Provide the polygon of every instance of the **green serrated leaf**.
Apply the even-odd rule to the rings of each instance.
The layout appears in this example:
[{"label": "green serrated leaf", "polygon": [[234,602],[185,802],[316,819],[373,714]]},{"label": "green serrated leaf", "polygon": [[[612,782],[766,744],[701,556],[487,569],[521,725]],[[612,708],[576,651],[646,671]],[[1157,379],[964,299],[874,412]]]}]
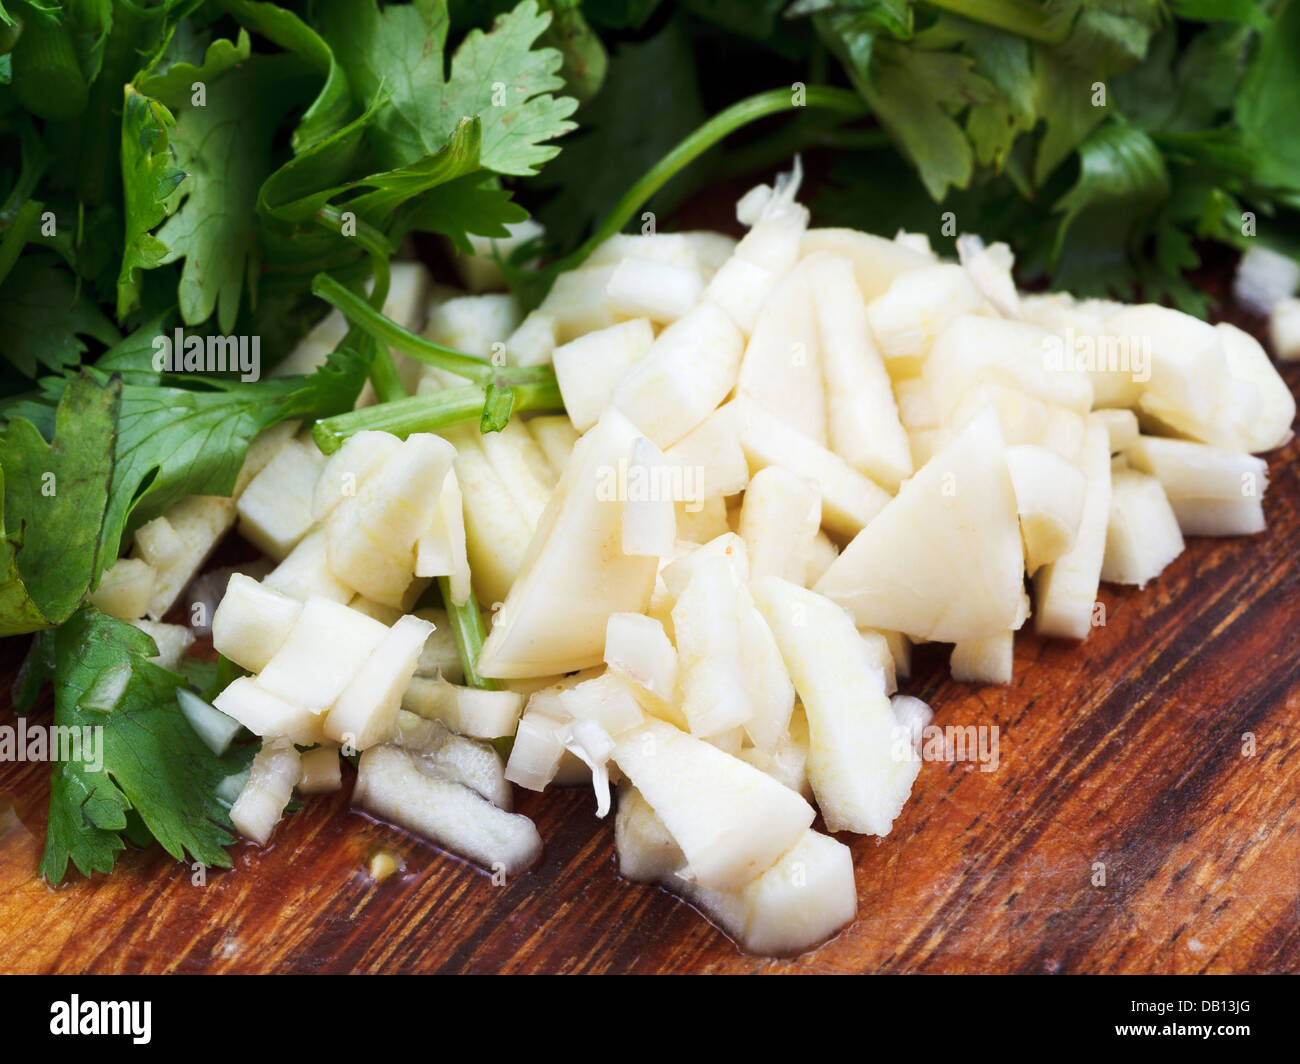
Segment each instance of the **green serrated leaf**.
[{"label": "green serrated leaf", "polygon": [[76,363],[87,349],[83,335],[109,345],[120,338],[116,328],[84,294],[79,292],[74,277],[53,256],[32,254],[25,257],[21,269],[13,271],[0,288],[0,354],[25,376],[34,378],[41,367],[56,370]]},{"label": "green serrated leaf", "polygon": [[512,193],[502,188],[494,178],[479,173],[461,177],[438,187],[436,193],[413,201],[399,219],[398,231],[414,230],[439,233],[448,237],[459,252],[470,255],[473,251],[467,235],[472,234],[495,238],[506,238],[510,232],[507,225],[528,219],[528,212],[512,201]]},{"label": "green serrated leaf", "polygon": [[1038,117],[1034,78],[1028,41],[1011,34],[964,20],[954,20],[960,23],[962,46],[975,62],[976,69],[997,91],[991,99],[971,105],[967,121],[967,131],[979,165],[1002,169],[1018,136],[1032,131]]},{"label": "green serrated leaf", "polygon": [[928,191],[937,202],[943,199],[949,187],[966,188],[973,172],[974,153],[967,137],[953,116],[969,106],[989,103],[997,97],[991,84],[974,72],[974,64],[969,58],[942,52],[909,52],[905,47],[889,42],[879,42],[874,51],[870,81],[862,86],[866,99],[887,131],[918,170]]},{"label": "green serrated leaf", "polygon": [[[120,382],[112,381],[102,386],[84,372],[69,383],[57,407],[53,443],[47,443],[35,426],[20,417],[10,420],[0,451],[3,473],[6,570],[18,577],[41,614],[49,623],[60,623],[71,614],[98,575],[99,522],[107,507],[121,389]],[[0,609],[0,634],[13,634],[7,611]]]},{"label": "green serrated leaf", "polygon": [[293,133],[291,143],[295,154],[301,154],[343,129],[352,117],[354,109],[346,75],[335,59],[332,51],[316,31],[291,11],[276,4],[241,0],[222,0],[222,4],[241,24],[301,57],[318,73],[324,75],[325,81],[319,93],[304,113]]},{"label": "green serrated leaf", "polygon": [[1256,180],[1260,185],[1300,191],[1300,65],[1295,61],[1300,49],[1300,3],[1290,2],[1282,6],[1268,27],[1259,34],[1256,54],[1244,76],[1236,100],[1236,118],[1256,156]]},{"label": "green serrated leaf", "polygon": [[384,172],[368,175],[347,184],[342,191],[361,189],[369,190],[347,201],[346,207],[373,225],[384,226],[399,205],[430,190],[479,170],[481,159],[481,124],[477,118],[462,120],[438,149],[425,155],[408,165]]},{"label": "green serrated leaf", "polygon": [[155,268],[167,260],[168,246],[151,233],[167,216],[167,202],[185,177],[185,172],[175,162],[168,131],[175,124],[172,115],[162,103],[142,94],[129,84],[124,87],[121,157],[126,217],[125,246],[117,284],[117,313],[119,320],[140,305],[140,271]]},{"label": "green serrated leaf", "polygon": [[140,94],[157,99],[170,109],[193,103],[199,88],[206,95],[207,87],[222,75],[248,60],[251,53],[251,40],[246,30],[241,29],[236,41],[220,38],[210,43],[200,64],[178,61],[164,65],[165,53],[155,65],[142,71],[133,83]]},{"label": "green serrated leaf", "polygon": [[540,39],[543,44],[559,51],[563,58],[560,72],[566,93],[576,99],[580,106],[590,102],[601,89],[607,72],[609,59],[604,44],[585,18],[579,0],[545,0],[544,7],[552,12],[553,22]]},{"label": "green serrated leaf", "polygon": [[[230,867],[226,848],[235,841],[226,809],[214,793],[221,780],[246,766],[253,751],[239,747],[218,759],[193,732],[176,702],[175,690],[184,684],[183,678],[149,662],[157,647],[144,632],[85,605],[53,635],[55,724],[80,730],[94,729],[98,758],[83,751],[82,759],[63,761],[54,771],[47,842],[40,873],[53,885],[63,880],[70,860],[83,874],[111,871],[128,825],[128,809],[136,813],[149,833],[177,860],[192,859],[213,867]],[[126,663],[131,673],[118,707],[108,714],[81,708],[81,701],[105,669],[120,669]]]},{"label": "green serrated leaf", "polygon": [[567,119],[577,106],[572,98],[552,95],[564,85],[558,74],[563,59],[556,49],[532,47],[550,23],[549,15],[539,13],[535,0],[527,0],[497,19],[490,33],[471,30],[452,58],[449,75],[444,75],[444,49],[448,26],[445,4],[437,0],[420,0],[408,6],[391,4],[381,10],[375,0],[331,0],[321,8],[321,32],[344,68],[355,93],[370,99],[383,92],[389,99],[370,130],[369,140],[383,168],[393,171],[439,149],[463,118],[478,116],[482,124],[482,167],[503,174],[528,175],[558,152],[558,147],[546,143],[574,128]]},{"label": "green serrated leaf", "polygon": [[206,106],[178,108],[171,141],[178,163],[188,176],[175,193],[173,212],[156,235],[169,250],[162,263],[184,260],[177,297],[183,322],[197,325],[215,314],[221,333],[231,332],[238,314],[242,291],[252,266],[257,245],[256,208],[260,184],[270,168],[272,141],[280,117],[295,101],[303,85],[301,66],[294,57],[256,55],[207,86]]}]

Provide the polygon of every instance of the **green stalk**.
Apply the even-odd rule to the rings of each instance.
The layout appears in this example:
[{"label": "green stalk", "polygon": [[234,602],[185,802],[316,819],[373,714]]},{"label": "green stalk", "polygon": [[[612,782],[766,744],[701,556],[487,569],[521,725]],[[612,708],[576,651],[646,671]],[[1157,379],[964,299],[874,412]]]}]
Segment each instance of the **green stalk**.
[{"label": "green stalk", "polygon": [[721,161],[720,177],[741,177],[787,162],[791,156],[807,148],[840,147],[842,142],[848,147],[873,147],[890,144],[888,137],[879,127],[844,129],[836,117],[812,112],[788,122],[785,127],[772,135],[728,153]]},{"label": "green stalk", "polygon": [[1028,0],[927,0],[928,4],[978,22],[1047,44],[1061,44],[1068,36],[1074,10],[1067,7],[1050,14],[1041,6]]},{"label": "green stalk", "polygon": [[123,84],[130,81],[139,67],[140,58],[136,48],[145,41],[141,31],[144,19],[134,10],[124,4],[115,8],[99,74],[91,86],[89,100],[80,125],[80,155],[77,178],[78,198],[94,207],[106,202],[117,202],[121,194],[121,171],[119,163]]},{"label": "green stalk", "polygon": [[[389,259],[394,250],[383,233],[361,220],[355,220],[356,232],[354,238],[369,255],[373,269],[374,283],[369,298],[370,307],[380,313],[389,293],[391,278]],[[406,393],[388,347],[367,336],[372,352],[369,376],[380,404],[405,398]],[[317,211],[316,220],[323,228],[338,233],[342,232],[343,225],[342,212],[337,208],[326,205]]]},{"label": "green stalk", "polygon": [[[782,88],[765,91],[737,102],[706,122],[681,141],[632,186],[588,240],[573,252],[547,267],[546,274],[551,277],[579,266],[599,244],[620,231],[644,203],[686,166],[733,132],[758,119],[794,109],[792,89]],[[847,116],[862,117],[867,111],[860,97],[850,90],[818,85],[808,85],[804,91],[804,107],[836,111]]]},{"label": "green stalk", "polygon": [[444,347],[418,336],[382,315],[361,298],[326,274],[319,274],[313,279],[312,292],[344,314],[352,324],[370,335],[382,345],[395,348],[417,360],[485,385],[494,375],[495,369],[489,361]]},{"label": "green stalk", "polygon": [[[486,386],[467,385],[462,387],[445,388],[429,394],[403,398],[347,412],[317,421],[312,430],[314,440],[323,454],[333,454],[349,436],[362,431],[384,431],[403,438],[415,432],[435,432],[448,426],[481,419],[487,399]],[[497,388],[510,388],[514,395],[512,412],[563,410],[562,398],[552,370],[548,366],[500,370],[496,376]]]},{"label": "green stalk", "polygon": [[497,680],[482,676],[477,669],[477,662],[485,637],[485,629],[479,604],[472,592],[465,604],[458,606],[452,602],[449,576],[437,577],[438,586],[442,596],[461,661],[466,685],[485,690],[497,690],[501,687]]}]

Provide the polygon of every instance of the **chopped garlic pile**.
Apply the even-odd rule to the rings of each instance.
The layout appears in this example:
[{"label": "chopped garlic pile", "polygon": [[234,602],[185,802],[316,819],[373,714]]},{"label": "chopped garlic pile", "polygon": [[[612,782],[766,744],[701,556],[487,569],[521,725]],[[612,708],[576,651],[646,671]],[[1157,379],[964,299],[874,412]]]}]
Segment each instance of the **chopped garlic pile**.
[{"label": "chopped garlic pile", "polygon": [[[436,293],[428,321],[409,304],[395,313],[439,343],[520,366],[553,363],[568,415],[514,418],[503,432],[481,436],[473,425],[406,438],[360,432],[327,461],[292,430],[271,430],[254,447],[235,502],[194,500],[144,529],[97,593],[106,610],[160,617],[237,514],[242,532],[279,563],[261,582],[235,574],[212,621],[215,648],[251,672],[221,693],[215,707],[267,741],[232,815],[243,832],[264,843],[291,793],[340,787],[337,752],[361,752],[354,802],[496,871],[522,872],[541,852],[536,828],[511,808],[511,786],[594,785],[600,817],[618,788],[615,834],[622,874],[683,894],[751,951],[793,953],[813,946],[853,919],[857,898],[849,848],[811,827],[818,809],[828,831],[888,835],[921,768],[913,743],[932,715],[922,702],[895,693],[916,642],[950,643],[954,678],[998,684],[1012,680],[1014,634],[1031,620],[1041,635],[1084,639],[1097,621],[1098,583],[1148,584],[1184,549],[1184,536],[1250,534],[1264,529],[1265,452],[1289,440],[1296,404],[1263,350],[1248,334],[1166,309],[1016,292],[1009,249],[963,236],[957,262],[941,262],[922,238],[809,228],[794,176],[742,199],[743,241],[706,233],[612,237],[525,317],[510,296]],[[474,592],[493,617],[476,669],[502,689],[465,686],[442,610],[413,609],[433,577],[446,577],[453,609]],[[421,393],[457,383],[452,374],[397,358],[404,380]],[[473,291],[494,283],[488,251],[464,264]],[[488,741],[513,740],[505,764]]]}]

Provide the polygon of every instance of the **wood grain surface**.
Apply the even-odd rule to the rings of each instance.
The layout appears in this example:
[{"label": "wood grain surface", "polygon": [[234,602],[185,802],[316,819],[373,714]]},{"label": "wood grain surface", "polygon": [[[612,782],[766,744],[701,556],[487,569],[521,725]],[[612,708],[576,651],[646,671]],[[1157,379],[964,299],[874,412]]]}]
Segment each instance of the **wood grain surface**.
[{"label": "wood grain surface", "polygon": [[[466,863],[348,809],[347,793],[313,799],[279,826],[269,849],[241,842],[232,871],[208,873],[205,886],[159,849],[126,851],[114,875],[49,888],[35,876],[45,831],[48,767],[36,764],[0,764],[0,972],[643,972],[1300,972],[1300,640],[1296,603],[1300,593],[1300,444],[1269,455],[1268,532],[1251,538],[1189,540],[1187,551],[1145,590],[1102,588],[1108,623],[1081,645],[1023,636],[1016,641],[1014,684],[1004,688],[952,683],[940,647],[921,648],[907,691],[931,702],[941,725],[998,725],[999,767],[987,773],[974,764],[924,763],[909,803],[886,839],[843,836],[855,856],[859,901],[857,921],[828,944],[792,960],[747,957],[687,905],[652,887],[621,881],[614,866],[612,819],[598,822],[590,793],[573,789],[521,795],[518,809],[536,819],[547,849],[531,872],[501,887]],[[405,872],[377,885],[366,874],[367,857],[381,848],[401,855]],[[0,646],[5,676],[13,677],[24,641]],[[1285,371],[1293,390],[1300,382],[1300,366]],[[36,720],[48,719],[48,693]]]}]

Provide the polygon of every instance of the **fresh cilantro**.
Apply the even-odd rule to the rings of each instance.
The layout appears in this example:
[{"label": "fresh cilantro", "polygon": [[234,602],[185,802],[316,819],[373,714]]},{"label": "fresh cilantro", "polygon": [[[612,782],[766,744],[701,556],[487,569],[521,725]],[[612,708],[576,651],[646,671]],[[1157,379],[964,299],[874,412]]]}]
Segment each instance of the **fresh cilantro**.
[{"label": "fresh cilantro", "polygon": [[69,383],[56,409],[54,439],[48,444],[36,427],[21,417],[11,419],[0,445],[0,466],[3,472],[3,503],[4,537],[0,544],[0,568],[5,574],[0,610],[0,635],[10,635],[61,622],[71,615],[98,574],[98,526],[86,516],[104,513],[114,466],[113,447],[121,388],[119,381],[102,386],[84,372]]},{"label": "fresh cilantro", "polygon": [[597,95],[602,88],[608,67],[608,54],[603,43],[585,18],[580,0],[545,0],[544,7],[552,12],[552,23],[540,39],[540,43],[558,50],[562,57],[560,72],[566,94],[583,105]]},{"label": "fresh cilantro", "polygon": [[1295,191],[1300,185],[1300,66],[1296,63],[1300,46],[1300,3],[1292,1],[1284,5],[1268,26],[1260,33],[1255,60],[1242,80],[1236,100],[1235,116],[1256,160],[1256,180],[1261,184]]},{"label": "fresh cilantro", "polygon": [[243,25],[298,56],[312,69],[324,76],[324,82],[317,96],[305,110],[292,134],[292,146],[295,153],[302,153],[336,133],[348,123],[354,109],[347,78],[332,51],[317,32],[292,11],[274,4],[249,0],[225,0],[224,5]]},{"label": "fresh cilantro", "polygon": [[223,334],[233,331],[245,280],[253,268],[256,245],[255,210],[261,181],[270,168],[272,143],[277,122],[296,96],[285,84],[293,73],[279,57],[256,56],[207,85],[206,105],[178,107],[171,142],[178,164],[188,175],[174,194],[179,204],[157,234],[157,239],[170,250],[163,263],[185,259],[178,292],[182,319],[188,324],[202,323],[216,311],[218,328]]},{"label": "fresh cilantro", "polygon": [[448,25],[446,5],[440,0],[419,0],[409,5],[389,4],[381,10],[376,0],[331,0],[321,7],[322,30],[346,71],[354,92],[367,99],[383,93],[388,99],[367,135],[378,159],[386,169],[397,169],[439,149],[464,117],[478,115],[482,124],[481,167],[501,174],[528,175],[557,154],[559,147],[545,143],[574,128],[566,119],[577,108],[575,99],[552,95],[565,84],[557,74],[563,59],[557,50],[532,47],[548,26],[549,17],[539,13],[535,0],[526,0],[497,20],[490,33],[472,30],[452,57],[449,76],[445,74],[444,50]]},{"label": "fresh cilantro", "polygon": [[117,314],[120,319],[138,306],[140,297],[140,270],[157,268],[165,262],[170,249],[150,231],[162,222],[167,213],[166,203],[186,175],[176,163],[168,136],[175,119],[163,104],[140,93],[132,85],[126,85],[123,105],[121,154],[126,202],[125,248],[117,284]]},{"label": "fresh cilantro", "polygon": [[118,331],[103,313],[78,287],[73,275],[51,254],[26,255],[20,269],[13,269],[0,287],[0,355],[26,377],[35,377],[40,369],[57,370],[76,363],[87,350],[86,336],[109,345],[118,339]]},{"label": "fresh cilantro", "polygon": [[[492,27],[453,34],[443,0],[282,5],[254,0],[116,0],[39,4],[28,1],[22,18],[57,31],[66,72],[12,85],[10,57],[0,57],[0,302],[0,634],[39,633],[21,684],[23,705],[45,679],[55,682],[57,723],[104,722],[107,760],[102,773],[71,763],[55,770],[44,874],[57,883],[70,861],[84,872],[110,870],[124,842],[156,839],[175,855],[221,865],[228,837],[214,783],[238,768],[211,760],[174,706],[177,678],[143,660],[156,650],[147,636],[88,607],[83,600],[140,525],[191,494],[229,494],[253,436],[285,418],[308,421],[352,410],[377,349],[364,335],[351,335],[309,376],[237,381],[155,370],[155,340],[181,324],[193,335],[232,334],[261,338],[264,370],[278,363],[324,310],[310,283],[321,270],[356,292],[370,275],[387,276],[386,258],[410,231],[443,232],[463,248],[470,233],[497,235],[527,216],[503,180],[529,177],[557,153],[578,101],[599,91],[604,50],[574,0],[505,4]],[[114,668],[131,672],[121,700],[108,715],[93,709]],[[230,679],[229,668],[195,678],[209,694]],[[367,239],[352,239],[337,222],[351,210]],[[507,417],[510,393],[502,390],[493,409]]]},{"label": "fresh cilantro", "polygon": [[[225,848],[235,842],[227,812],[215,791],[223,779],[246,768],[253,749],[239,746],[221,758],[213,755],[190,727],[174,697],[185,679],[148,661],[158,651],[149,635],[86,604],[54,632],[46,634],[49,678],[54,688],[54,724],[68,728],[97,729],[101,766],[86,758],[61,762],[53,772],[46,847],[39,871],[51,885],[63,881],[69,861],[84,875],[111,872],[133,811],[150,836],[177,860],[194,860],[216,868],[232,864]],[[116,704],[106,712],[83,705],[87,695],[111,682],[120,682],[123,671],[128,674]]]},{"label": "fresh cilantro", "polygon": [[[55,445],[64,449],[76,447],[76,459],[91,468],[90,456],[110,458],[111,476],[105,498],[98,505],[66,506],[67,520],[92,530],[98,546],[87,583],[93,590],[103,570],[116,558],[123,542],[140,524],[159,515],[188,494],[229,495],[250,442],[259,431],[284,419],[325,417],[350,409],[365,380],[366,362],[357,352],[345,347],[332,354],[325,364],[308,376],[265,379],[253,382],[189,378],[197,387],[182,388],[163,383],[151,366],[153,337],[165,331],[163,318],[151,320],[108,352],[96,366],[75,379],[46,378],[40,392],[8,407],[9,437],[17,431],[32,449],[41,435],[55,430]],[[113,389],[116,400],[108,436],[69,414],[62,431],[67,443],[60,443],[58,422],[50,416],[56,403],[61,411],[75,388],[91,388],[82,378]],[[49,538],[57,548],[56,525],[39,524],[42,542]],[[35,626],[25,617],[11,631],[31,631]],[[4,470],[12,477],[10,455],[0,452]]]},{"label": "fresh cilantro", "polygon": [[196,86],[201,85],[205,94],[208,86],[222,75],[248,61],[251,51],[251,40],[246,31],[241,30],[236,41],[221,38],[211,42],[196,63],[187,58],[194,42],[187,41],[173,53],[170,46],[178,42],[180,37],[174,32],[167,44],[151,64],[136,77],[134,87],[143,95],[157,98],[174,107],[188,101],[195,103]]},{"label": "fresh cilantro", "polygon": [[406,224],[417,230],[441,233],[449,238],[458,251],[468,254],[474,251],[468,239],[469,234],[503,238],[509,235],[508,223],[523,221],[529,216],[526,210],[512,202],[511,192],[501,188],[499,182],[492,176],[475,173],[450,181],[439,188],[437,196],[422,199],[406,218]]}]

